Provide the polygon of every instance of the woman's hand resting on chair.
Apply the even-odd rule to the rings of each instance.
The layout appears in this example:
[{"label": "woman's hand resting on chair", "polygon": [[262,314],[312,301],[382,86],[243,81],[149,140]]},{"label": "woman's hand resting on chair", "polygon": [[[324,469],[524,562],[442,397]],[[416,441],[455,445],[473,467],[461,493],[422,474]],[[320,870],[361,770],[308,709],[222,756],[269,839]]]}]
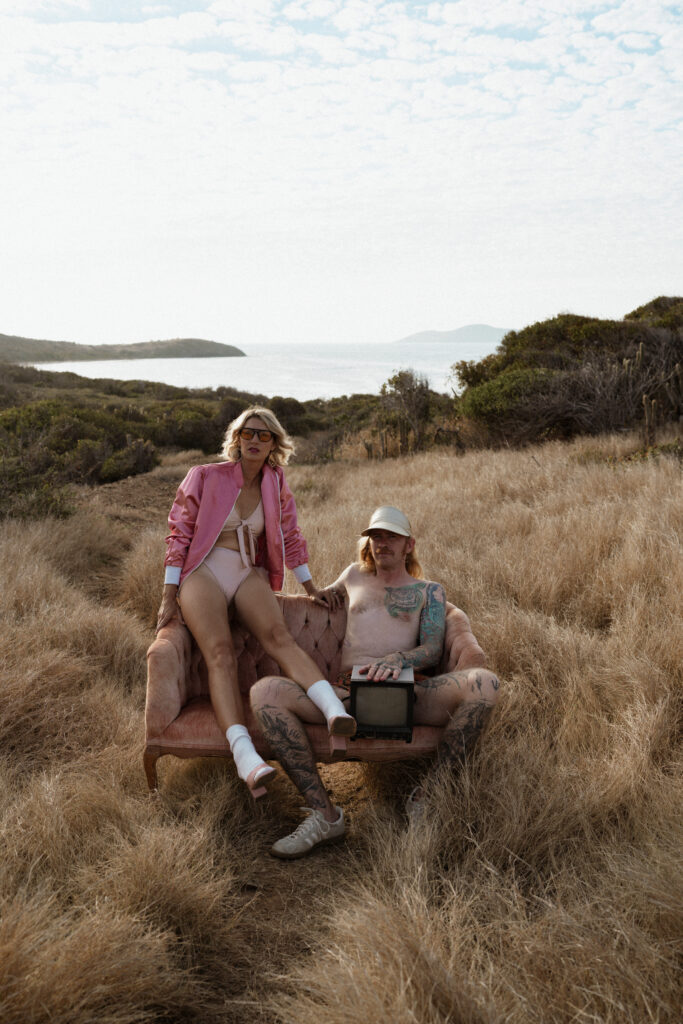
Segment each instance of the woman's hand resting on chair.
[{"label": "woman's hand resting on chair", "polygon": [[343,598],[338,591],[330,587],[320,590],[310,580],[303,584],[303,585],[310,599],[320,606],[328,608],[330,611],[334,611],[343,605]]},{"label": "woman's hand resting on chair", "polygon": [[178,587],[174,584],[165,584],[162,599],[157,618],[156,629],[157,634],[161,628],[169,623],[174,618],[178,616],[178,606],[176,598]]}]

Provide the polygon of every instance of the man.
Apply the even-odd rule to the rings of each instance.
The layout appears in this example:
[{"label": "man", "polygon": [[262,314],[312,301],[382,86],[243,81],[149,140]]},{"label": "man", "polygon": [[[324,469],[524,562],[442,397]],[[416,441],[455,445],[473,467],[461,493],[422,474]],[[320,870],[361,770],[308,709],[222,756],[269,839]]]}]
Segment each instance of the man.
[{"label": "man", "polygon": [[[343,675],[336,690],[342,699],[348,699],[348,687],[352,666],[361,665],[369,680],[380,681],[397,678],[403,666],[413,667],[416,679],[415,724],[446,726],[437,756],[457,768],[464,765],[496,702],[499,686],[497,678],[485,668],[485,656],[470,630],[468,616],[458,611],[458,670],[430,678],[422,673],[440,661],[445,633],[446,599],[442,585],[424,580],[415,552],[415,543],[408,518],[399,510],[388,505],[376,509],[359,543],[359,562],[349,565],[332,585],[322,592],[331,607],[348,600],[347,623],[341,666]],[[344,831],[343,809],[333,806],[321,782],[303,723],[325,720],[299,686],[282,677],[266,677],[251,688],[251,705],[271,749],[306,800],[308,816],[294,832],[275,843],[270,852],[280,858],[293,859],[309,852],[313,847],[342,838]],[[412,793],[407,808],[409,816],[417,817],[422,809],[420,789]]]}]

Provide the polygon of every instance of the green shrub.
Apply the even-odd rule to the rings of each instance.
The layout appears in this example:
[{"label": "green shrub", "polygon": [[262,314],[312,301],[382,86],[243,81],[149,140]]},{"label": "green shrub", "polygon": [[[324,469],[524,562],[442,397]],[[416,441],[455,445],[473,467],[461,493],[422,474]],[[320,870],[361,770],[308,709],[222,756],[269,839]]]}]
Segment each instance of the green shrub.
[{"label": "green shrub", "polygon": [[505,426],[519,415],[521,405],[531,393],[539,391],[549,376],[549,372],[542,369],[517,368],[500,375],[475,387],[468,388],[462,398],[461,411],[463,415],[493,428],[500,425]]},{"label": "green shrub", "polygon": [[[72,514],[74,510],[71,493],[67,487],[56,486],[47,482],[32,487],[7,489],[4,485],[0,490],[0,518],[41,518],[47,516],[54,516],[62,519]],[[5,484],[0,474],[0,485]]]},{"label": "green shrub", "polygon": [[0,411],[0,484],[6,495],[0,507],[0,515],[26,516],[51,514],[62,515],[69,510],[67,493],[63,489],[66,483],[100,483],[147,471],[158,462],[158,457],[151,442],[138,434],[147,429],[146,416],[126,405],[97,408],[78,401],[68,403],[61,399],[43,399]]},{"label": "green shrub", "polygon": [[484,427],[492,440],[524,441],[616,430],[637,425],[643,415],[643,396],[655,401],[659,416],[665,420],[677,420],[683,407],[681,368],[683,361],[683,331],[674,326],[683,308],[683,299],[662,297],[628,315],[629,320],[613,321],[567,314],[506,334],[496,352],[477,363],[462,361],[453,367],[454,376],[465,389],[460,398],[459,411],[465,417]]},{"label": "green shrub", "polygon": [[220,421],[220,410],[203,403],[185,403],[167,403],[155,405],[148,410],[148,426],[144,429],[136,428],[135,433],[146,437],[157,445],[165,447],[197,448],[207,453],[214,453],[220,448],[223,432]]},{"label": "green shrub", "polygon": [[660,327],[679,330],[683,327],[683,297],[673,297],[661,296],[627,314],[626,319],[632,321],[642,321],[654,327]]},{"label": "green shrub", "polygon": [[103,483],[115,481],[127,477],[147,472],[160,462],[159,456],[151,442],[136,439],[124,448],[115,452],[106,459],[99,470],[99,481]]},{"label": "green shrub", "polygon": [[452,375],[456,383],[462,388],[475,387],[493,378],[498,371],[500,357],[494,353],[478,361],[458,361],[452,368]]},{"label": "green shrub", "polygon": [[63,454],[55,464],[61,477],[78,483],[98,482],[100,478],[100,472],[104,461],[112,450],[112,446],[107,442],[86,438],[80,438],[75,445]]},{"label": "green shrub", "polygon": [[243,399],[232,396],[225,396],[221,401],[219,411],[217,417],[217,421],[223,436],[228,426],[242,411],[248,407],[250,403]]}]

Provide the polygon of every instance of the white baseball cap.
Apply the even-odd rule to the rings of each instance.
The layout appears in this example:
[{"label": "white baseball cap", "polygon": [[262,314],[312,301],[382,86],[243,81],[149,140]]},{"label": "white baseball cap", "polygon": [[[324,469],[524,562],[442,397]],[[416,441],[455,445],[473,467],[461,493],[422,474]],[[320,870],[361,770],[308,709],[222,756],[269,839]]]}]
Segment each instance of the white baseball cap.
[{"label": "white baseball cap", "polygon": [[366,529],[362,531],[361,536],[367,536],[371,530],[383,530],[407,537],[412,537],[411,527],[408,519],[398,508],[391,506],[382,506],[374,510],[372,514],[369,525]]}]

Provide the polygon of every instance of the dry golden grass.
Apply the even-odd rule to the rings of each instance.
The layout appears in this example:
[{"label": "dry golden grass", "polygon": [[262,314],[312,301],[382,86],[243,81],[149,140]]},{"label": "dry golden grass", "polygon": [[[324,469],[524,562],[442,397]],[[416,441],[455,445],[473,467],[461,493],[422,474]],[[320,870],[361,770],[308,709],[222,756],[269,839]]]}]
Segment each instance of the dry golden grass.
[{"label": "dry golden grass", "polygon": [[123,561],[116,595],[119,601],[138,616],[148,629],[154,629],[160,603],[159,566],[163,561],[165,555],[164,530],[149,527],[138,534]]},{"label": "dry golden grass", "polygon": [[[141,765],[144,653],[159,602],[166,506],[158,509],[158,525],[133,521],[136,482],[126,481],[126,516],[118,514],[114,484],[103,502],[64,522],[6,523],[0,527],[0,552],[7,582],[0,596],[3,703],[0,712],[0,1002],[3,1024],[112,1022],[313,1022],[418,1024],[678,1021],[683,993],[676,968],[681,936],[680,724],[683,653],[681,528],[683,507],[680,465],[673,458],[609,465],[636,445],[634,438],[608,438],[511,452],[435,453],[395,462],[289,468],[317,583],[329,582],[350,561],[357,531],[378,503],[396,503],[410,515],[425,572],[445,584],[449,599],[465,608],[504,688],[487,736],[465,775],[430,775],[428,823],[406,829],[400,807],[413,768],[329,766],[324,780],[349,813],[347,843],[290,865],[269,860],[266,849],[294,820],[299,798],[281,777],[270,808],[251,807],[227,762],[162,760],[162,796],[148,798]],[[148,511],[156,487],[180,479],[193,459],[185,452],[143,478]]]}]

